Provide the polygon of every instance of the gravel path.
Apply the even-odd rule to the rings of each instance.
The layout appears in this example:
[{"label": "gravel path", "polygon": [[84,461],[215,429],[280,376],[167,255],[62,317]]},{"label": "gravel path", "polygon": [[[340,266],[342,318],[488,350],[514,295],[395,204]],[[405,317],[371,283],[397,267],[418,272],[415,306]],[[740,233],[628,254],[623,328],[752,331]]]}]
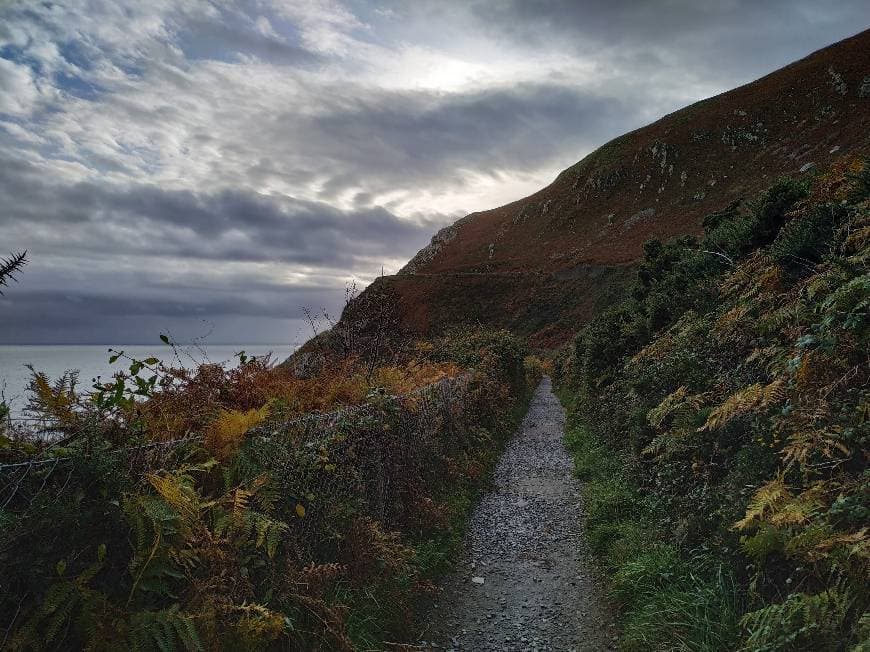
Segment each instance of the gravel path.
[{"label": "gravel path", "polygon": [[430,628],[422,635],[421,648],[473,652],[519,650],[591,652],[614,649],[612,621],[586,563],[581,528],[580,483],[572,476],[572,460],[563,443],[566,414],[551,389],[550,378],[543,379],[519,430],[510,442],[496,469],[493,490],[483,497],[473,513],[463,555],[454,574],[447,579],[429,618]]}]

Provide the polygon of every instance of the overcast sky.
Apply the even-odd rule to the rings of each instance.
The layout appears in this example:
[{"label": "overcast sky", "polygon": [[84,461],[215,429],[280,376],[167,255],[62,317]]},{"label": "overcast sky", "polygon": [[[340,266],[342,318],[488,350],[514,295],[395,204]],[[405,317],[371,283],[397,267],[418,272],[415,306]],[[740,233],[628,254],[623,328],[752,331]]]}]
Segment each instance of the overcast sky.
[{"label": "overcast sky", "polygon": [[128,0],[113,2],[0,2],[0,254],[27,248],[31,262],[0,300],[0,342],[153,343],[167,329],[180,340],[210,332],[210,342],[284,343],[304,338],[301,307],[338,309],[347,280],[369,281],[382,270],[393,273],[444,225],[469,212],[504,204],[545,186],[560,171],[606,141],[694,101],[740,85],[867,27],[867,0],[820,2],[816,0],[504,1],[408,2]]}]

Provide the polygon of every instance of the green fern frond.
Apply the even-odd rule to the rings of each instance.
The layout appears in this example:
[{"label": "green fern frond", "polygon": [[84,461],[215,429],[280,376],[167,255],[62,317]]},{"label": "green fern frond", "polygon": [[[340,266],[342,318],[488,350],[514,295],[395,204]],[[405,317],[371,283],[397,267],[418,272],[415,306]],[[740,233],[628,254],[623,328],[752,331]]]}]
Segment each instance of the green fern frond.
[{"label": "green fern frond", "polygon": [[197,631],[192,617],[180,611],[177,605],[167,609],[156,611],[143,611],[135,613],[131,620],[131,629],[129,640],[131,649],[147,651],[158,650],[162,652],[175,652],[182,649],[188,652],[202,652],[204,648]]},{"label": "green fern frond", "polygon": [[784,549],[783,533],[778,529],[768,524],[762,524],[756,533],[750,536],[741,537],[740,542],[745,553],[750,557],[758,561],[762,561],[771,554],[780,552]]},{"label": "green fern frond", "polygon": [[802,593],[791,594],[784,602],[773,604],[745,615],[741,622],[747,634],[742,652],[772,652],[782,650],[812,650],[822,652],[840,649],[842,628],[853,600],[846,590],[834,588],[814,595]]}]

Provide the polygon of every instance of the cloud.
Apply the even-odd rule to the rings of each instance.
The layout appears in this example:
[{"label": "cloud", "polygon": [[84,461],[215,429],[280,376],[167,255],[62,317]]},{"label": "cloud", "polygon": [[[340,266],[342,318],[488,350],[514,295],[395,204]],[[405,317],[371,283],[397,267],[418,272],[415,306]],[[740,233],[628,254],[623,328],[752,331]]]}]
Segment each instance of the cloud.
[{"label": "cloud", "polygon": [[[169,333],[179,342],[188,342],[206,336],[211,343],[250,341],[283,344],[298,344],[311,334],[301,307],[319,310],[325,295],[329,300],[328,307],[334,311],[341,303],[337,295],[334,299],[321,287],[304,292],[276,292],[251,298],[241,293],[236,296],[189,296],[182,300],[168,300],[164,297],[146,299],[139,297],[108,295],[104,293],[74,294],[55,292],[37,292],[0,299],[0,308],[4,313],[4,320],[0,324],[0,341],[13,344],[41,342],[56,343],[119,344],[145,343],[159,345],[158,334]],[[59,329],[53,319],[62,318],[63,329]]]},{"label": "cloud", "polygon": [[0,228],[36,255],[105,254],[112,256],[159,256],[188,260],[286,263],[353,272],[362,264],[371,265],[395,258],[395,254],[409,255],[425,244],[432,230],[444,220],[403,220],[381,206],[345,211],[325,202],[301,200],[286,196],[261,194],[246,190],[219,190],[211,193],[188,190],[168,190],[152,185],[112,186],[89,181],[66,184],[52,183],[36,164],[0,158],[0,193],[9,198],[0,217]]},{"label": "cloud", "polygon": [[270,339],[299,317],[298,305],[339,306],[347,279],[370,280],[382,267],[395,272],[439,228],[466,213],[502,204],[533,192],[603,142],[684,105],[760,75],[859,29],[865,19],[859,0],[818,5],[809,1],[652,2],[507,0],[379,2],[244,0],[232,4],[203,0],[69,0],[63,3],[9,3],[0,8],[0,233],[3,250],[29,249],[32,261],[16,287],[0,303],[0,342],[146,339],[162,322],[195,334],[204,320],[216,324],[222,339]]},{"label": "cloud", "polygon": [[28,67],[0,58],[0,112],[15,116],[28,114],[39,97],[39,91],[35,84]]},{"label": "cloud", "polygon": [[626,66],[640,74],[657,69],[679,74],[709,79],[725,88],[748,81],[867,27],[866,3],[861,0],[843,0],[822,5],[810,1],[776,0],[758,2],[751,0],[674,0],[666,3],[656,0],[476,0],[470,4],[470,12],[481,27],[534,47],[545,47],[554,43],[584,56],[595,54],[615,67]]}]

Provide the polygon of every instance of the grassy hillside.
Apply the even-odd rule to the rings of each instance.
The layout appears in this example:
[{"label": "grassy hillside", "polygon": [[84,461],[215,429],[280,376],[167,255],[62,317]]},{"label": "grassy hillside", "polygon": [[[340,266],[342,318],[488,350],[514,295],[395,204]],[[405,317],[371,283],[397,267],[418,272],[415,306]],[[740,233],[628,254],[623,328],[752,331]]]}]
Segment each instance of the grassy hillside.
[{"label": "grassy hillside", "polygon": [[[568,341],[577,327],[593,317],[610,291],[621,289],[626,272],[643,258],[647,239],[701,234],[703,216],[733,201],[754,196],[782,175],[799,175],[813,169],[825,169],[843,154],[870,156],[870,31],[865,31],[739,88],[696,103],[609,142],[560,174],[553,183],[531,196],[494,209],[469,215],[438,233],[398,275],[380,280],[378,287],[389,287],[403,307],[402,324],[412,332],[438,332],[486,304],[484,322],[532,336],[534,343],[552,348]],[[461,302],[465,310],[451,308]]]},{"label": "grassy hillside", "polygon": [[867,473],[870,407],[870,166],[848,157],[810,180],[781,179],[751,202],[731,204],[704,219],[704,235],[647,242],[634,285],[626,297],[583,328],[558,366],[563,398],[573,406],[571,440],[579,473],[589,481],[586,491],[590,545],[611,577],[614,594],[623,607],[624,650],[870,650],[870,533],[870,478]]}]

